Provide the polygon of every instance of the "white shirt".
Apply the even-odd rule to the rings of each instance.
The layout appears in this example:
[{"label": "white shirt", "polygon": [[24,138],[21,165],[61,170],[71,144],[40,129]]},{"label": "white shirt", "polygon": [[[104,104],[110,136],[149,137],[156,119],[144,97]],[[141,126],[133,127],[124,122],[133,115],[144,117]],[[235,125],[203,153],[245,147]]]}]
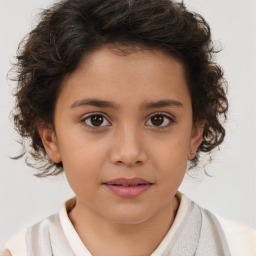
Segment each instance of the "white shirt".
[{"label": "white shirt", "polygon": [[[224,232],[229,248],[230,252],[232,256],[256,256],[256,231],[246,226],[227,220],[215,215],[217,218]],[[92,256],[81,240],[75,229],[72,224],[68,216],[68,212],[74,207],[76,198],[72,198],[65,202],[60,210],[59,215],[60,223],[63,230],[66,238],[70,246],[74,252],[76,256]],[[184,195],[178,192],[177,195],[180,201],[180,203],[178,211],[172,226],[167,234],[158,247],[151,256],[160,256],[164,251],[173,237],[176,231],[184,219],[186,213],[188,209],[189,205],[191,201]],[[13,256],[27,256],[25,239],[27,230],[27,228],[24,228],[14,237],[7,243],[6,248],[9,249]],[[62,255],[61,253],[58,255]]]}]

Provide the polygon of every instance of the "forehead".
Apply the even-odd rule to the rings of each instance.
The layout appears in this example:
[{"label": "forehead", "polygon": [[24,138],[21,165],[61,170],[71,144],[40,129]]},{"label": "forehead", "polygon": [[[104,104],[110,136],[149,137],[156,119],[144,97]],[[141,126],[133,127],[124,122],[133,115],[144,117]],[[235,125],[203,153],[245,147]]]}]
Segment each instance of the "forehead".
[{"label": "forehead", "polygon": [[[182,62],[170,54],[163,50],[151,49],[141,46],[124,46],[116,47],[112,45],[106,45],[95,51],[83,57],[80,64],[76,70],[72,75],[77,75],[86,71],[91,72],[115,71],[115,75],[119,72],[125,71],[126,73],[130,72],[134,75],[136,74],[135,70],[138,70],[137,74],[139,75],[152,69],[156,70],[155,74],[160,71],[162,71],[162,73],[167,70],[169,71],[177,72],[185,78],[185,68]],[[110,70],[114,68],[116,70]]]},{"label": "forehead", "polygon": [[65,98],[65,102],[78,100],[84,97],[99,98],[115,101],[120,108],[125,104],[135,104],[147,101],[157,100],[170,97],[174,100],[190,101],[190,97],[188,97],[187,80],[186,82],[185,70],[182,63],[173,57],[163,51],[158,50],[136,49],[125,54],[117,49],[106,47],[102,48],[84,57],[76,71],[64,81],[60,96]]}]

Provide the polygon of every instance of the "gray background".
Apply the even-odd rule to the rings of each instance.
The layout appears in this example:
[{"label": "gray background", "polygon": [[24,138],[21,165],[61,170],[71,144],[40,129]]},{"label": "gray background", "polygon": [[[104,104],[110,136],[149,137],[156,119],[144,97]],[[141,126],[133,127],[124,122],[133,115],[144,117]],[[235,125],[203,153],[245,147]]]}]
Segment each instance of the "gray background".
[{"label": "gray background", "polygon": [[[194,171],[183,183],[180,190],[204,207],[224,217],[241,222],[256,228],[256,147],[255,142],[256,120],[256,74],[256,17],[256,0],[234,0],[230,1],[216,0],[186,0],[186,4],[189,8],[202,14],[211,26],[214,40],[221,42],[223,50],[218,56],[218,61],[224,68],[229,85],[230,110],[226,126],[227,134],[225,142],[221,145],[220,150],[213,154],[214,161],[206,167],[211,178],[203,175],[203,171]],[[73,195],[66,181],[64,176],[44,179],[38,179],[32,175],[33,169],[26,166],[23,159],[15,161],[8,158],[19,153],[18,137],[15,133],[9,115],[13,105],[12,90],[13,83],[7,81],[6,75],[11,66],[10,64],[16,52],[17,45],[22,38],[36,23],[36,15],[40,8],[44,8],[54,1],[44,0],[0,0],[0,106],[0,159],[1,163],[0,176],[0,247],[21,228],[29,225],[58,211],[63,202]]]}]

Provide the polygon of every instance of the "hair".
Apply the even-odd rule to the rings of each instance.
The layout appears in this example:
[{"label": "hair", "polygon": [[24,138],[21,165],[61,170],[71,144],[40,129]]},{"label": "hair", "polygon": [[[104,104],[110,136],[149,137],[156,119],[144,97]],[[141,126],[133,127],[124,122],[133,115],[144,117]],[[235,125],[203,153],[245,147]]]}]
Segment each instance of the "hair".
[{"label": "hair", "polygon": [[[138,46],[161,50],[181,61],[184,65],[188,82],[188,87],[192,101],[193,123],[205,119],[205,125],[203,133],[203,139],[192,162],[193,167],[197,165],[200,152],[209,152],[223,142],[225,132],[221,120],[226,120],[226,114],[228,107],[228,103],[226,95],[226,84],[221,67],[213,60],[217,52],[214,48],[209,25],[201,15],[188,11],[184,3],[180,3],[169,0],[66,0],[54,4],[48,9],[42,11],[37,26],[20,42],[17,54],[17,61],[14,65],[16,75],[14,79],[18,84],[15,91],[16,103],[13,113],[15,127],[24,141],[29,138],[29,156],[33,161],[26,161],[29,166],[36,167],[40,172],[35,176],[42,177],[60,174],[63,170],[62,163],[54,163],[47,155],[37,129],[39,122],[55,125],[53,120],[55,105],[63,80],[77,69],[83,57],[96,51],[105,45],[110,44],[120,49],[131,48]],[[25,154],[26,150],[23,143],[24,153],[17,158]]]}]

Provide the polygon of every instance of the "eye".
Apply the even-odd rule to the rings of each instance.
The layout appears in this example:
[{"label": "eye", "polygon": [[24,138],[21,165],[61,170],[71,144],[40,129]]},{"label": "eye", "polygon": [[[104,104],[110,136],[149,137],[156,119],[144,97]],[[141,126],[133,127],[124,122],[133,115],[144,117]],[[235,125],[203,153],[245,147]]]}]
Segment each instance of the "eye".
[{"label": "eye", "polygon": [[152,126],[148,123],[151,123],[153,126],[158,127],[162,129],[167,128],[172,124],[174,123],[174,119],[168,115],[160,113],[157,113],[155,114],[149,118],[149,119],[146,124]]},{"label": "eye", "polygon": [[108,121],[102,114],[99,114],[95,113],[97,114],[92,114],[82,119],[81,122],[86,126],[87,126],[92,129],[96,129],[100,127],[109,126],[109,122]]}]

